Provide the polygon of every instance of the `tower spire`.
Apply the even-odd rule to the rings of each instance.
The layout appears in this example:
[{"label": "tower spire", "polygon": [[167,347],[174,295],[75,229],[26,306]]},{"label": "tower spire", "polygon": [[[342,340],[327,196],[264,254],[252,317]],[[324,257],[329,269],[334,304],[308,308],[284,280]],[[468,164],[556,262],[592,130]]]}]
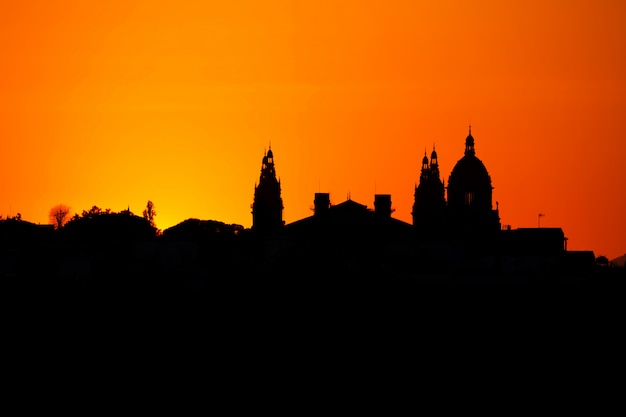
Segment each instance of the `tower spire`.
[{"label": "tower spire", "polygon": [[435,145],[433,141],[433,149],[431,154],[430,165],[430,169],[431,175],[435,178],[439,178],[438,158],[437,153],[435,149]]},{"label": "tower spire", "polygon": [[253,229],[264,232],[270,232],[279,230],[283,225],[282,215],[283,205],[281,194],[281,185],[280,178],[277,178],[273,157],[273,153],[270,142],[270,148],[264,154],[259,183],[255,186],[254,201],[252,206],[253,222]]},{"label": "tower spire", "polygon": [[469,126],[469,131],[465,144],[466,146],[465,151],[465,155],[473,155],[475,154],[474,145],[474,139],[471,133],[471,123]]},{"label": "tower spire", "polygon": [[426,174],[429,168],[429,164],[427,154],[426,149],[425,147],[424,156],[422,160],[422,175]]},{"label": "tower spire", "polygon": [[445,207],[444,185],[441,181],[439,172],[438,161],[435,142],[434,140],[429,162],[427,151],[427,146],[425,146],[419,185],[415,186],[414,202],[412,211],[413,223],[416,228],[420,233],[435,234],[439,232],[437,224],[437,221],[441,216]]}]

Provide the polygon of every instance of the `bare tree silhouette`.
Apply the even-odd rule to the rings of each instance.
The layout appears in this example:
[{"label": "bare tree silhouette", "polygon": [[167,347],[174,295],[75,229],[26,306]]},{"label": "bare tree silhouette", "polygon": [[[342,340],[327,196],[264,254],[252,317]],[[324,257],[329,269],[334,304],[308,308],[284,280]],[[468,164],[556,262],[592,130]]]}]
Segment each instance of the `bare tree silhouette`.
[{"label": "bare tree silhouette", "polygon": [[58,230],[62,228],[69,219],[70,207],[60,204],[51,208],[49,215],[49,219],[50,223],[54,225],[55,229]]}]

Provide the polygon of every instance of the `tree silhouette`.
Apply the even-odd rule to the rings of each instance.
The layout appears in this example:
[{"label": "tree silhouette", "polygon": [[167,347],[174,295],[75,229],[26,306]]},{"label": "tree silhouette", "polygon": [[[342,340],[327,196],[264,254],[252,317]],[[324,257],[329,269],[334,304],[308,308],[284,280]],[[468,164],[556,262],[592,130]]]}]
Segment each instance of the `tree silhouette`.
[{"label": "tree silhouette", "polygon": [[151,226],[155,227],[155,223],[154,219],[157,213],[156,212],[153,202],[149,200],[147,203],[146,209],[144,209],[143,214],[143,218],[145,219],[149,222]]},{"label": "tree silhouette", "polygon": [[599,265],[603,266],[607,266],[609,265],[609,261],[607,257],[602,255],[596,258],[596,264]]},{"label": "tree silhouette", "polygon": [[49,219],[50,223],[54,225],[55,229],[58,230],[62,228],[69,219],[70,207],[60,204],[59,205],[52,207],[49,213]]},{"label": "tree silhouette", "polygon": [[118,245],[124,242],[129,242],[139,239],[148,239],[156,236],[158,231],[145,219],[141,217],[133,215],[129,210],[124,210],[120,212],[114,212],[109,209],[101,209],[94,205],[89,211],[83,211],[82,216],[75,216],[63,227],[62,235],[71,240],[78,239],[83,246],[88,242],[109,242]]},{"label": "tree silhouette", "polygon": [[82,217],[85,218],[91,218],[96,216],[100,214],[101,213],[101,209],[98,207],[94,205],[89,211],[83,210],[82,213]]}]

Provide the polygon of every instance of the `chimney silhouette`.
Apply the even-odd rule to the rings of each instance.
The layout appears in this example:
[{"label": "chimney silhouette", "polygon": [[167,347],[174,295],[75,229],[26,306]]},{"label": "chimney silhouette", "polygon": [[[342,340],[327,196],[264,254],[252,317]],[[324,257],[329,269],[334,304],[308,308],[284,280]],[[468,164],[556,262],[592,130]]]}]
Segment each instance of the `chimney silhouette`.
[{"label": "chimney silhouette", "polygon": [[377,218],[390,218],[392,213],[391,202],[391,194],[376,194],[375,197],[374,206],[375,210],[374,211]]},{"label": "chimney silhouette", "polygon": [[326,215],[328,213],[330,206],[330,202],[329,193],[315,193],[314,204],[314,216],[318,217]]}]

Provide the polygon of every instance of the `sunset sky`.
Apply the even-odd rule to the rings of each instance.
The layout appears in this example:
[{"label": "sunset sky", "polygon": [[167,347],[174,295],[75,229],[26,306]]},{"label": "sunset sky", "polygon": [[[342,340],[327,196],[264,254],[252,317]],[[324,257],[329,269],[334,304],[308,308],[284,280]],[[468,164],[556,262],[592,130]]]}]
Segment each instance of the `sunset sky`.
[{"label": "sunset sky", "polygon": [[164,229],[191,217],[252,226],[251,205],[264,151],[271,145],[281,183],[286,223],[311,215],[314,192],[329,192],[335,205],[350,197],[373,208],[374,193],[391,193],[396,218],[409,222],[423,152],[436,146],[443,178],[446,182],[455,163],[462,157],[469,124],[476,142],[476,153],[490,172],[502,223],[516,227],[536,227],[541,212],[541,227],[563,227],[570,250],[591,250],[610,259],[626,254],[626,1],[419,1],[415,0],[217,1],[41,1],[1,0],[0,11],[0,216],[16,216],[35,223],[47,223],[50,207],[63,203],[78,214],[94,205],[118,211],[129,208],[139,216],[149,199],[155,203],[157,228]]}]

